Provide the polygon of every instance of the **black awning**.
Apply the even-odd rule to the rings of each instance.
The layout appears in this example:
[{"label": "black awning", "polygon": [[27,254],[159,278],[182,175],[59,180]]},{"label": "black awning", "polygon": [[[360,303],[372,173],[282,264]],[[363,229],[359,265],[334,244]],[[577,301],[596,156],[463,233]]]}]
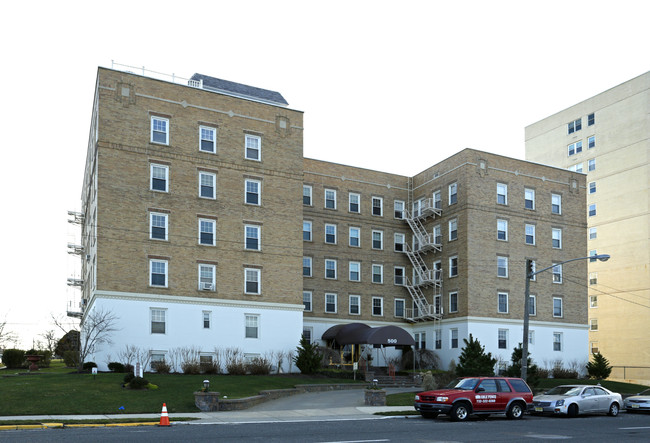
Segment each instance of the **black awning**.
[{"label": "black awning", "polygon": [[405,330],[396,326],[387,326],[372,328],[365,324],[361,323],[352,323],[348,324],[341,324],[333,326],[323,333],[322,340],[330,340],[334,339],[339,345],[356,344],[368,344],[388,346],[411,346],[415,344],[413,337]]},{"label": "black awning", "polygon": [[413,338],[408,332],[401,328],[396,326],[382,326],[384,327],[372,328],[367,332],[367,334],[365,343],[374,345],[393,346],[404,346],[409,345],[411,346],[415,344],[415,340]]},{"label": "black awning", "polygon": [[322,338],[324,340],[329,340],[334,339],[339,345],[354,344],[364,343],[357,340],[363,336],[362,332],[371,328],[367,325],[362,323],[351,323],[349,324],[341,324],[333,326],[323,333]]}]

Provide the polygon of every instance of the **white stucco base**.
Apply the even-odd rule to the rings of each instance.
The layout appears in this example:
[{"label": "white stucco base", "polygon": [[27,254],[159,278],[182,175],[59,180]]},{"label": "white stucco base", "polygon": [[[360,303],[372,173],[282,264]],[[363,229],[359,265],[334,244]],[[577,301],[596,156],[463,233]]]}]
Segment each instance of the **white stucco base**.
[{"label": "white stucco base", "polygon": [[[202,355],[214,354],[216,350],[222,351],[228,348],[238,348],[248,357],[269,355],[273,352],[295,351],[301,338],[303,305],[284,304],[253,301],[239,301],[160,295],[96,291],[86,311],[86,317],[96,310],[110,311],[117,319],[114,326],[117,330],[109,335],[112,343],[99,346],[85,361],[95,361],[100,371],[107,370],[108,363],[112,361],[120,362],[119,354],[124,351],[126,346],[135,346],[150,354],[163,354],[167,357],[176,349],[191,347],[200,351]],[[165,311],[165,333],[151,333],[151,309],[161,309]],[[246,315],[258,316],[258,338],[245,338]],[[283,371],[297,370],[285,357],[281,367]],[[209,312],[209,327],[204,327],[203,312]]]}]

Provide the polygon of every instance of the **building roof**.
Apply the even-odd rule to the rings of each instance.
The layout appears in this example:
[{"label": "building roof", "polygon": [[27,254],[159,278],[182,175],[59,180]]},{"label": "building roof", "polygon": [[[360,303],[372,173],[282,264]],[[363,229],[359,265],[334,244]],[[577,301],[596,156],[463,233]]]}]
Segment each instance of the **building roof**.
[{"label": "building roof", "polygon": [[279,92],[264,89],[207,76],[202,74],[195,73],[190,80],[201,81],[203,89],[235,96],[242,98],[254,100],[276,105],[287,106],[288,102],[284,98]]}]

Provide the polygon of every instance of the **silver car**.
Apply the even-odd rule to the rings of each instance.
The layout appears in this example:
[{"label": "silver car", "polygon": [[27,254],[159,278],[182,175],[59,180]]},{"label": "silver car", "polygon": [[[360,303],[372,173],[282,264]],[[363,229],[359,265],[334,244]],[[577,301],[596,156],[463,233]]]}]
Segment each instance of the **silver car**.
[{"label": "silver car", "polygon": [[621,395],[610,391],[599,385],[564,385],[555,387],[541,395],[533,397],[533,404],[530,412],[534,414],[547,413],[560,414],[572,417],[582,414],[607,413],[611,416],[617,416],[623,401]]},{"label": "silver car", "polygon": [[650,389],[647,389],[635,395],[626,398],[624,403],[626,411],[630,412],[643,411],[650,411]]}]

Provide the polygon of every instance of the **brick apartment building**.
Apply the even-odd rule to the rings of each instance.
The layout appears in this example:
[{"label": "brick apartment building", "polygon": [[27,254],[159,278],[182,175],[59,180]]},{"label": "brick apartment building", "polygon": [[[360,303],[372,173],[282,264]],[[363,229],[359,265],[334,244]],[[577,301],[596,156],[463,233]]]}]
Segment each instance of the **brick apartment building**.
[{"label": "brick apartment building", "polygon": [[[410,333],[418,346],[437,351],[444,366],[457,357],[470,333],[503,362],[509,361],[512,350],[522,340],[526,259],[532,259],[539,268],[587,254],[585,183],[584,174],[467,149],[412,177],[302,158],[302,112],[290,109],[281,94],[196,74],[186,85],[99,67],[82,196],[82,213],[76,215],[82,227],[82,244],[76,248],[82,257],[82,278],[72,281],[81,288],[83,319],[96,310],[110,311],[120,319],[111,343],[91,356],[102,368],[128,344],[147,350],[152,360],[164,358],[175,348],[193,346],[207,359],[226,348],[241,348],[247,357],[295,349],[302,333],[320,344],[323,333],[333,325],[360,322],[371,326],[398,325]],[[534,361],[587,361],[587,290],[583,285],[588,265],[582,261],[541,274],[531,284],[529,344]],[[400,352],[393,350],[374,363],[385,364],[384,358]]]}]

